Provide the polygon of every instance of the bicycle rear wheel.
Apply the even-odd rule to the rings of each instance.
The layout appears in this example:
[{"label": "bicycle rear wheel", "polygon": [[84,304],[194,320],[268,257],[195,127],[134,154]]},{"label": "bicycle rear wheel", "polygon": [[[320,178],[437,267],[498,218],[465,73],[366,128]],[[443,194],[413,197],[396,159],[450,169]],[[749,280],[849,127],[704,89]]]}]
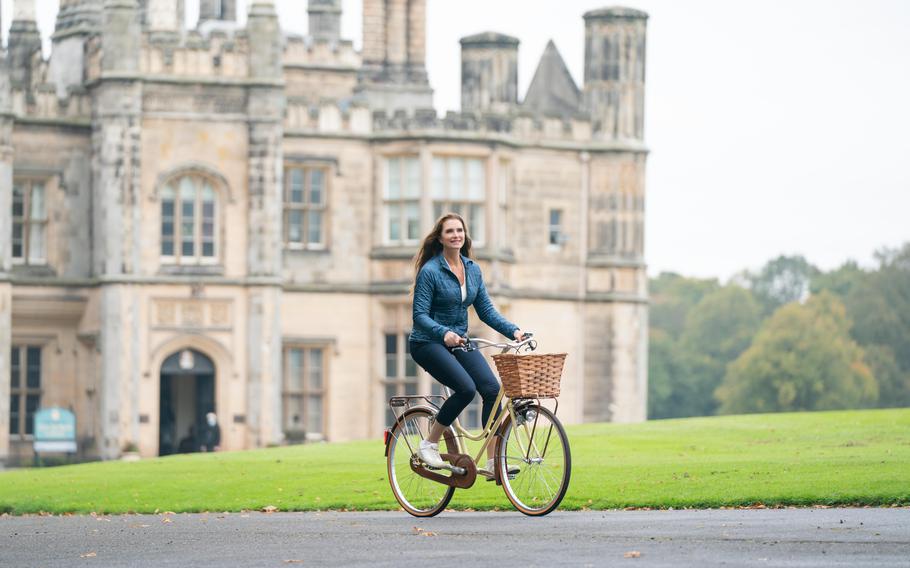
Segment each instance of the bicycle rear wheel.
[{"label": "bicycle rear wheel", "polygon": [[[388,475],[392,491],[399,504],[410,514],[419,517],[432,517],[443,511],[453,496],[455,488],[420,476],[411,469],[411,464],[420,442],[429,433],[430,419],[436,412],[426,407],[415,407],[404,412],[391,431],[387,461]],[[445,436],[447,449],[443,452],[457,453],[457,448],[447,446],[454,436]]]},{"label": "bicycle rear wheel", "polygon": [[[509,501],[521,512],[530,516],[543,516],[556,509],[567,491],[571,474],[571,456],[567,437],[564,428],[553,412],[538,404],[530,404],[515,412],[520,422],[517,426],[511,419],[504,425],[497,453],[498,466],[502,476],[502,486]],[[517,466],[519,472],[510,476],[504,473]]]}]

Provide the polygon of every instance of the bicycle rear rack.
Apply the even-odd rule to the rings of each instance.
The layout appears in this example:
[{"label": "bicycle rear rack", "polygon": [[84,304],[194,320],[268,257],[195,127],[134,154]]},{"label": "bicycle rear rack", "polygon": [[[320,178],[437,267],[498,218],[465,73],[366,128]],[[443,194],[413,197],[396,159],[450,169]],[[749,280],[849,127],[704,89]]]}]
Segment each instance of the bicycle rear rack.
[{"label": "bicycle rear rack", "polygon": [[396,423],[399,421],[406,411],[420,405],[422,401],[431,406],[434,410],[438,411],[442,403],[447,397],[440,395],[407,395],[405,396],[394,396],[389,399],[389,406],[395,418]]}]

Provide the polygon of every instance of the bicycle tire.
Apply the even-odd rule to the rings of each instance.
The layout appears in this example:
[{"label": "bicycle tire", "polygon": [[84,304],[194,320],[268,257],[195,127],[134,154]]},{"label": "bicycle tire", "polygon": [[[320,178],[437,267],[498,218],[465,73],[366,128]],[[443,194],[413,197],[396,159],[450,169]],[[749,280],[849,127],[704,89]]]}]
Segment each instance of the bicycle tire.
[{"label": "bicycle tire", "polygon": [[[437,413],[428,407],[415,407],[404,412],[391,430],[389,444],[387,462],[387,471],[390,485],[394,496],[404,510],[415,517],[432,517],[443,511],[450,501],[456,488],[419,476],[410,469],[411,451],[416,451],[418,442],[426,435],[429,419]],[[454,440],[454,431],[451,436],[444,437],[448,453],[457,453],[457,448],[449,447],[450,440]]]},{"label": "bicycle tire", "polygon": [[[516,509],[529,516],[543,516],[556,509],[566,494],[571,476],[571,455],[567,436],[564,427],[552,411],[538,404],[529,404],[520,410],[522,417],[529,409],[538,412],[537,422],[522,424],[519,435],[510,417],[502,426],[496,457],[504,493]],[[509,466],[519,466],[519,472],[512,478],[505,474]],[[523,437],[525,444],[533,448],[524,453],[517,442]],[[535,444],[526,444],[533,437]]]}]

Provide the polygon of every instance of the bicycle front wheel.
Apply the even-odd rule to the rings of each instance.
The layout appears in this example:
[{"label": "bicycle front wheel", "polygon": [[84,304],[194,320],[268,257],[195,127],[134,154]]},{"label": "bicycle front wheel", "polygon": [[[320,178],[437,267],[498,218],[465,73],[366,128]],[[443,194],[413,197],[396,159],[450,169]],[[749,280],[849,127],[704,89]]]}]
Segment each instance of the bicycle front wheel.
[{"label": "bicycle front wheel", "polygon": [[564,428],[553,412],[538,404],[529,404],[516,411],[519,425],[509,419],[502,431],[497,456],[502,485],[508,499],[520,512],[532,516],[541,516],[555,510],[564,497],[568,487],[571,473],[571,456],[567,437]]},{"label": "bicycle front wheel", "polygon": [[[432,517],[443,511],[453,496],[455,488],[423,477],[412,470],[411,463],[422,439],[429,433],[430,419],[436,413],[428,408],[416,407],[405,412],[392,429],[389,444],[387,462],[389,480],[394,496],[405,511],[416,517]],[[448,446],[452,436],[445,436],[444,443]],[[456,453],[458,449],[446,447],[448,452]]]}]

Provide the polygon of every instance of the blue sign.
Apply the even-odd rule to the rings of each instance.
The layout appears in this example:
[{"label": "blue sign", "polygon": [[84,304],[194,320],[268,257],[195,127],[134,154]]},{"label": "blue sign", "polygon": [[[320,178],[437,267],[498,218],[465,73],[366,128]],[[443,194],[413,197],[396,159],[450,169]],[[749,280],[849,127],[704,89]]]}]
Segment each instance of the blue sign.
[{"label": "blue sign", "polygon": [[40,409],[34,416],[34,452],[62,452],[73,453],[77,452],[76,437],[76,425],[75,416],[72,411],[61,408]]}]

